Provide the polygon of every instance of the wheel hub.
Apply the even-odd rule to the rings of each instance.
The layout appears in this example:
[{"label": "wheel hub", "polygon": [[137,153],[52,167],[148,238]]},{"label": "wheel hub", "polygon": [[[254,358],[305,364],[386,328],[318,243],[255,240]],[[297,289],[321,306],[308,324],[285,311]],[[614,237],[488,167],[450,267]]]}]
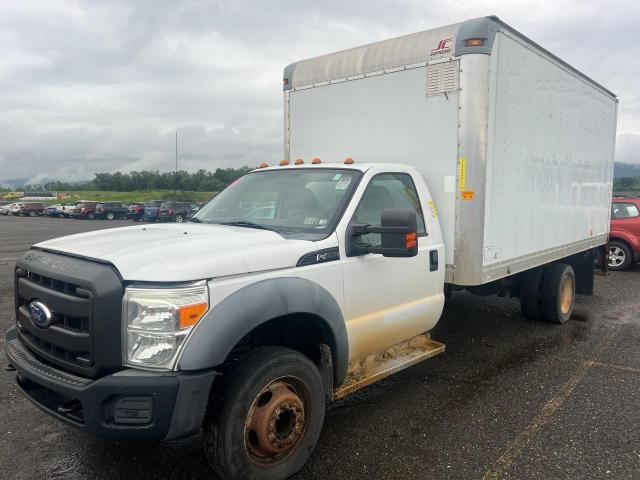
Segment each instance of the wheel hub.
[{"label": "wheel hub", "polygon": [[574,289],[573,282],[573,277],[569,276],[566,276],[563,283],[561,288],[560,305],[561,310],[564,315],[568,314],[570,312],[573,302]]},{"label": "wheel hub", "polygon": [[290,453],[297,445],[304,431],[305,414],[304,403],[291,384],[283,380],[279,380],[272,383],[262,390],[252,404],[245,425],[245,443],[248,453],[257,461],[269,464],[279,460]]},{"label": "wheel hub", "polygon": [[624,262],[625,258],[625,252],[621,248],[617,247],[611,247],[609,253],[609,266],[618,266]]}]

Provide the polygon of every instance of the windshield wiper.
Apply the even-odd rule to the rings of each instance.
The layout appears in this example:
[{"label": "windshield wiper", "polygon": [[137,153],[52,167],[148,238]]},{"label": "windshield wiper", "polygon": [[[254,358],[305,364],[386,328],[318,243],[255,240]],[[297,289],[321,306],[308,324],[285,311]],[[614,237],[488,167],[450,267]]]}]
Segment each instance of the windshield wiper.
[{"label": "windshield wiper", "polygon": [[280,234],[280,230],[275,228],[255,223],[250,221],[242,220],[235,221],[221,222],[219,223],[222,225],[235,226],[266,230],[275,232]]}]

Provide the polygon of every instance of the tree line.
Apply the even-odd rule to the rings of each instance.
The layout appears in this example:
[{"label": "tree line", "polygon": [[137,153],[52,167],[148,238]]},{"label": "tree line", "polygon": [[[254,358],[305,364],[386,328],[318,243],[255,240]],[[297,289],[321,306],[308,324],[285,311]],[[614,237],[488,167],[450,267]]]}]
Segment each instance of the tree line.
[{"label": "tree line", "polygon": [[172,190],[215,192],[219,192],[232,182],[253,169],[249,167],[241,167],[239,168],[218,168],[213,172],[201,169],[194,173],[190,173],[186,171],[170,172],[163,172],[146,170],[142,171],[132,171],[127,173],[117,172],[96,173],[93,180],[85,182],[74,183],[61,181],[52,181],[37,185],[24,185],[23,190],[45,190],[61,192],[66,190],[87,191],[98,190],[111,191]]}]

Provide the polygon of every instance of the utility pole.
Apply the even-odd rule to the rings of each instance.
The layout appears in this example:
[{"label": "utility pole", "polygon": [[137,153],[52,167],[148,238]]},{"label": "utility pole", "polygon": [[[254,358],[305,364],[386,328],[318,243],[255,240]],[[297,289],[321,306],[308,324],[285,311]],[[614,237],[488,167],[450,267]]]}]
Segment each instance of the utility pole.
[{"label": "utility pole", "polygon": [[[178,179],[177,175],[178,167],[178,132],[176,129],[175,136],[175,161],[174,182],[174,202],[178,201],[177,200],[177,195]],[[175,202],[174,204],[174,209],[175,207]]]}]

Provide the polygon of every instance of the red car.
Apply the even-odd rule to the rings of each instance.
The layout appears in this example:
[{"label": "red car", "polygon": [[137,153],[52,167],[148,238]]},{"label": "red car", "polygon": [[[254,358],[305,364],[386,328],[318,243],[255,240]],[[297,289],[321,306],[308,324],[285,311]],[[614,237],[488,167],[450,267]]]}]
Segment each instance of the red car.
[{"label": "red car", "polygon": [[39,215],[44,215],[45,207],[43,203],[24,203],[20,208],[18,212],[18,216],[28,216],[33,217]]},{"label": "red car", "polygon": [[608,265],[610,270],[623,270],[629,267],[633,263],[640,261],[640,197],[624,196],[626,197],[614,197],[612,201],[611,224],[610,230],[609,253],[609,260]]}]

